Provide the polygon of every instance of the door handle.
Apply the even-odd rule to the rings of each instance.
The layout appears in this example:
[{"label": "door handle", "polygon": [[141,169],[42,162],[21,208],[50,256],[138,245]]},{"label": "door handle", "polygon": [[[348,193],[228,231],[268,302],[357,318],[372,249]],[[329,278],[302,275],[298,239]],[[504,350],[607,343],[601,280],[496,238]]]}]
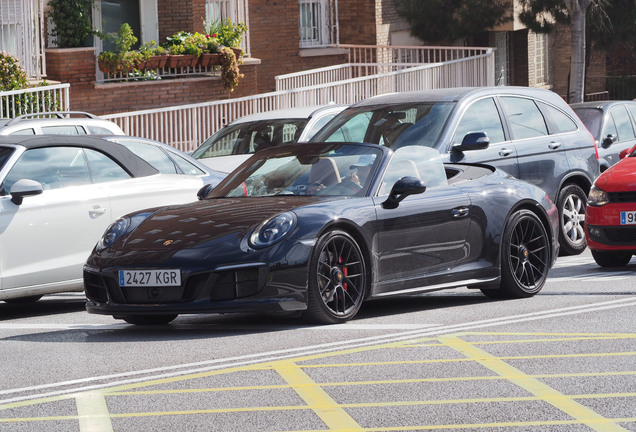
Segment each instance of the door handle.
[{"label": "door handle", "polygon": [[89,211],[89,215],[94,218],[102,215],[106,213],[107,211],[107,209],[102,207],[97,207],[90,210]]},{"label": "door handle", "polygon": [[501,149],[500,149],[498,154],[503,157],[509,156],[509,155],[513,153],[513,150],[507,148],[503,148]]},{"label": "door handle", "polygon": [[550,142],[550,145],[549,143],[548,147],[553,150],[559,148],[561,145],[561,143],[555,142]]},{"label": "door handle", "polygon": [[453,218],[458,218],[467,216],[469,212],[469,209],[465,207],[461,207],[463,208],[457,208],[452,210],[452,214]]}]

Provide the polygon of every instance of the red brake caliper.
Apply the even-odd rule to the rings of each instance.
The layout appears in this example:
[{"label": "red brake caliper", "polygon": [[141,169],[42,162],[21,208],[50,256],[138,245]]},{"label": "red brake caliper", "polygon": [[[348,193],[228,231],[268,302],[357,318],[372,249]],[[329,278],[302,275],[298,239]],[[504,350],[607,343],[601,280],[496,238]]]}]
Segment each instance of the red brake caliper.
[{"label": "red brake caliper", "polygon": [[[343,275],[348,276],[348,268],[346,267],[342,267]],[[345,282],[343,282],[343,289],[346,290],[347,290],[347,283]],[[342,264],[343,262],[343,261],[342,257],[339,257],[339,264]]]}]

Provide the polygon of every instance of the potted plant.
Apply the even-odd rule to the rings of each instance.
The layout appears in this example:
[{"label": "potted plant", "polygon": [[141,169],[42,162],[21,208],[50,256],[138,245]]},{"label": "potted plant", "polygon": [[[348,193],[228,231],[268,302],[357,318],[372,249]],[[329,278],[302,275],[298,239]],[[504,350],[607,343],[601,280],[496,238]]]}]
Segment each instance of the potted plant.
[{"label": "potted plant", "polygon": [[167,67],[172,68],[184,68],[196,66],[201,50],[192,38],[193,34],[181,31],[167,38],[168,49],[170,53],[167,63]]},{"label": "potted plant", "polygon": [[[131,51],[131,47],[139,40],[134,35],[132,29],[128,23],[122,23],[120,30],[116,37],[115,43],[116,47],[116,51],[104,51],[98,55],[98,66],[101,71],[108,74],[119,73],[124,73],[131,72],[142,61],[143,57],[139,52]],[[112,37],[111,35],[107,36],[99,34],[100,38],[104,39],[108,39]]]},{"label": "potted plant", "polygon": [[218,36],[220,44],[226,47],[232,48],[238,58],[243,54],[240,45],[247,30],[247,28],[244,23],[234,23],[228,18],[223,24],[218,32]]},{"label": "potted plant", "polygon": [[139,53],[141,54],[142,60],[137,67],[140,71],[161,69],[165,67],[169,55],[168,50],[161,46],[157,46],[155,40],[144,43],[139,49]]}]

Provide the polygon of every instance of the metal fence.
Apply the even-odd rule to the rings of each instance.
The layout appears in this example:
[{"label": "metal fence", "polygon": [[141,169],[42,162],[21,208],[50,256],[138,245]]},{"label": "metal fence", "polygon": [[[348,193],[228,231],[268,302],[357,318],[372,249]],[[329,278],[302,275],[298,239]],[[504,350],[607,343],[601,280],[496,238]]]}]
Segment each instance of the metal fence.
[{"label": "metal fence", "polygon": [[105,115],[101,117],[115,122],[128,134],[163,141],[185,152],[192,151],[205,139],[229,122],[245,115],[277,109],[326,104],[332,102],[342,104],[351,104],[378,94],[449,87],[494,85],[494,53],[491,48],[484,53],[439,63],[427,64],[395,70],[395,64],[352,64],[341,67],[319,69],[313,72],[318,75],[325,69],[342,69],[343,77],[354,76],[354,69],[360,66],[393,71],[351,78],[334,79],[310,77],[312,72],[304,73],[307,85],[247,97],[188,105]]},{"label": "metal fence", "polygon": [[26,89],[0,92],[0,118],[13,118],[21,115],[42,112],[69,111],[69,93],[70,83],[61,84],[38,87],[34,87]]}]

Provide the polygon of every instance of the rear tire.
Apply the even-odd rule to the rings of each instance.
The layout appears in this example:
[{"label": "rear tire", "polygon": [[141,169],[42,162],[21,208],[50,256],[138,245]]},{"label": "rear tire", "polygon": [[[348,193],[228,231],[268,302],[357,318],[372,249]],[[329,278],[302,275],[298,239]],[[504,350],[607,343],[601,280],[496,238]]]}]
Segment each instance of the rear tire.
[{"label": "rear tire", "polygon": [[630,262],[632,257],[632,253],[628,251],[606,251],[592,250],[591,252],[594,259],[597,264],[602,267],[621,267],[626,266]]},{"label": "rear tire", "polygon": [[129,315],[118,317],[119,318],[130,324],[139,325],[158,325],[167,324],[174,320],[178,315],[176,314],[171,314],[169,315]]},{"label": "rear tire", "polygon": [[561,255],[577,255],[582,253],[587,246],[584,228],[587,197],[585,193],[579,186],[572,184],[564,187],[560,192],[558,196],[557,204],[559,215],[559,237],[560,251]]},{"label": "rear tire", "polygon": [[357,243],[348,233],[338,230],[334,230],[323,235],[316,244],[310,260],[308,287],[308,304],[303,316],[308,321],[325,324],[343,323],[354,317],[360,308],[367,291],[367,268],[364,255]]}]

